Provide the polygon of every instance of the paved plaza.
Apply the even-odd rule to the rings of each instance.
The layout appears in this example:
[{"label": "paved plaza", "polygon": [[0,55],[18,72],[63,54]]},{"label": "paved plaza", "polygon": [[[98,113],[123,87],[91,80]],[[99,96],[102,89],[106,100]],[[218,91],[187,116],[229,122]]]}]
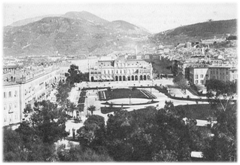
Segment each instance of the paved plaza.
[{"label": "paved plaza", "polygon": [[[84,82],[76,84],[72,89],[69,95],[69,100],[76,105],[78,104],[78,101],[82,88],[108,87],[115,88],[126,88],[130,86],[148,86],[163,85],[161,86],[173,85],[172,79],[157,79],[159,80],[147,81],[134,81],[112,82]],[[71,134],[68,136],[72,136],[72,130],[76,130],[83,126],[84,121],[88,118],[85,117],[91,113],[86,109],[92,105],[96,107],[96,110],[92,113],[95,115],[99,115],[104,117],[106,123],[108,119],[108,114],[101,113],[101,107],[105,107],[110,105],[104,105],[105,101],[100,101],[98,98],[98,91],[107,89],[94,89],[92,90],[87,90],[86,95],[84,106],[84,111],[80,113],[80,115],[82,122],[76,124],[72,119],[66,123],[66,130]],[[129,105],[124,109],[128,111],[132,111],[138,109],[145,108],[149,106],[153,106],[159,109],[164,108],[166,101],[172,101],[175,106],[180,105],[185,105],[196,104],[196,101],[175,100],[168,97],[164,94],[153,88],[143,88],[157,97],[153,100],[158,102],[156,103],[151,103],[143,105]],[[197,98],[199,97],[194,95],[189,92],[183,95],[180,89],[174,88],[176,89],[169,91],[180,97],[186,97],[188,95],[193,98]],[[120,104],[123,103],[129,103],[129,98],[123,98],[119,99],[115,99],[109,101],[111,102]],[[198,126],[206,125],[208,121],[203,121],[197,120]],[[139,103],[139,101],[148,102],[152,101],[149,99],[136,99],[135,101]],[[121,105],[114,105],[114,107],[121,107]],[[201,102],[201,104],[207,104],[207,102]],[[132,97],[132,102],[134,99]]]}]

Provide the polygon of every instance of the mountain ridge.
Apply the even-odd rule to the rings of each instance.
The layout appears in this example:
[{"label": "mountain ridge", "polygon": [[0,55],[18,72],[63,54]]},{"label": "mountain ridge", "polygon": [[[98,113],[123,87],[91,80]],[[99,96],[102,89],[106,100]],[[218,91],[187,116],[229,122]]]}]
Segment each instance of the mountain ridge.
[{"label": "mountain ridge", "polygon": [[204,22],[188,25],[182,26],[168,30],[155,34],[151,39],[152,41],[156,43],[169,44],[175,44],[183,42],[192,41],[198,41],[202,39],[210,39],[215,37],[218,38],[226,37],[227,34],[237,35],[237,20],[235,19],[231,19],[229,20],[224,20],[212,21]]},{"label": "mountain ridge", "polygon": [[79,16],[79,13],[73,13],[68,13],[66,17],[59,16],[57,17],[46,17],[34,22],[29,23],[25,25],[12,27],[4,27],[4,54],[7,55],[30,54],[65,54],[80,54],[99,53],[103,54],[110,53],[115,50],[134,49],[134,45],[139,41],[142,42],[142,38],[146,38],[149,32],[144,32],[139,28],[135,25],[128,23],[124,23],[128,25],[128,26],[123,25],[123,27],[116,28],[111,28],[107,27],[113,23],[104,20],[94,15],[85,12],[83,16]]}]

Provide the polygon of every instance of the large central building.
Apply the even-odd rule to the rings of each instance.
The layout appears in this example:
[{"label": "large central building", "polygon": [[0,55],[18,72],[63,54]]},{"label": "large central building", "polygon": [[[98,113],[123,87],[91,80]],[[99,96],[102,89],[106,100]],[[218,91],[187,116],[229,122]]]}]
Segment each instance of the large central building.
[{"label": "large central building", "polygon": [[101,60],[97,61],[95,65],[90,67],[89,70],[89,80],[92,81],[134,81],[147,80],[151,80],[152,78],[152,64],[140,59],[127,59],[123,58],[125,59],[119,59],[113,60],[115,59],[109,59]]}]

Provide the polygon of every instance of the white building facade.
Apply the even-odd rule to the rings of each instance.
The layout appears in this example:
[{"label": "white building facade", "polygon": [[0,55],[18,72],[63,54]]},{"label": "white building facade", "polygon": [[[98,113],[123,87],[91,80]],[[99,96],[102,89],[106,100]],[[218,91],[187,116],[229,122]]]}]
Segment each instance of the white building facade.
[{"label": "white building facade", "polygon": [[39,72],[39,74],[29,78],[23,77],[20,81],[19,79],[15,82],[4,82],[3,91],[4,117],[3,115],[4,121],[4,126],[21,123],[24,117],[23,114],[25,108],[27,104],[33,105],[35,101],[39,101],[46,100],[50,94],[50,93],[57,84],[59,80],[64,78],[63,70],[61,68],[57,67],[53,67],[51,68],[46,68],[43,72]]},{"label": "white building facade", "polygon": [[99,60],[95,65],[90,67],[89,72],[89,80],[92,81],[132,81],[151,80],[152,78],[152,64],[140,59],[123,59],[119,60]]},{"label": "white building facade", "polygon": [[201,67],[197,66],[198,67],[190,67],[189,70],[189,74],[187,77],[185,74],[185,76],[188,80],[196,85],[205,85],[207,80],[213,79],[220,80],[225,82],[230,81],[236,81],[237,79],[237,69],[229,66],[204,66],[206,67],[200,66]]}]

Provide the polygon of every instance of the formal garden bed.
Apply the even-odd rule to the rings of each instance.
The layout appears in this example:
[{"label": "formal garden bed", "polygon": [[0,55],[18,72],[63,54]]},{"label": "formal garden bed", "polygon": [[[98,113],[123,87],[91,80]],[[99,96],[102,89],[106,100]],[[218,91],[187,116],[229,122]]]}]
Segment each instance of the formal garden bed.
[{"label": "formal garden bed", "polygon": [[82,91],[80,94],[80,99],[79,97],[78,103],[84,103],[85,102],[86,92],[87,91]]},{"label": "formal garden bed", "polygon": [[[138,98],[151,99],[155,99],[156,97],[154,95],[150,94],[144,90],[142,90],[138,89],[134,87],[132,88],[122,88],[114,89],[108,88],[107,90],[103,91],[99,91],[100,100],[108,100],[112,99],[129,98]],[[103,93],[104,91],[104,95]]]},{"label": "formal garden bed", "polygon": [[138,103],[132,103],[134,102],[130,103],[115,103],[111,102],[111,101],[110,99],[108,103],[108,101],[101,104],[104,104],[102,105],[116,106],[124,106],[124,107],[128,106],[143,105],[147,105],[157,103],[160,101],[150,100],[146,102]]},{"label": "formal garden bed", "polygon": [[[103,114],[107,114],[112,112],[119,111],[123,108],[121,107],[101,107],[101,113]],[[125,106],[125,108],[126,108],[126,107]]]}]

